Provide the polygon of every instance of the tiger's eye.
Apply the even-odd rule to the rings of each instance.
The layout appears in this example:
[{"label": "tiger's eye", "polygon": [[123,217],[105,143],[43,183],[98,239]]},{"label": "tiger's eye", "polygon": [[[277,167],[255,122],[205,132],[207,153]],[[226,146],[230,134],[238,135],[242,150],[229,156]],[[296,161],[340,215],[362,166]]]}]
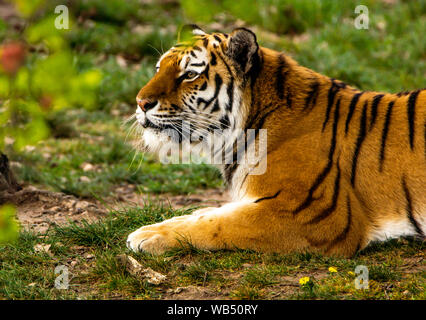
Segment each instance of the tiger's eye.
[{"label": "tiger's eye", "polygon": [[186,73],[186,77],[189,79],[193,78],[197,76],[197,73],[190,71]]}]

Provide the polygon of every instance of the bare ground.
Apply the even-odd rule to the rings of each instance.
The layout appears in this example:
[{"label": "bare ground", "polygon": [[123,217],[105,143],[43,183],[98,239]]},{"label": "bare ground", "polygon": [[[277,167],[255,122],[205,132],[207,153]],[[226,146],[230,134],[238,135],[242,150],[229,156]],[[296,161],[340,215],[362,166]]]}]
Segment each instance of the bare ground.
[{"label": "bare ground", "polygon": [[228,201],[229,197],[227,193],[220,190],[205,190],[202,194],[184,195],[174,195],[166,194],[156,195],[140,194],[136,193],[134,185],[126,185],[115,189],[116,197],[112,199],[108,199],[101,203],[100,201],[91,199],[80,199],[71,195],[67,195],[63,193],[43,190],[30,186],[26,187],[19,191],[14,193],[2,193],[1,198],[2,202],[14,204],[17,208],[17,217],[23,227],[28,230],[42,233],[46,232],[52,224],[63,225],[72,221],[77,222],[83,220],[90,222],[96,221],[104,216],[109,210],[120,209],[131,206],[136,206],[143,207],[147,200],[160,202],[173,208],[180,208],[190,206],[219,206]]}]

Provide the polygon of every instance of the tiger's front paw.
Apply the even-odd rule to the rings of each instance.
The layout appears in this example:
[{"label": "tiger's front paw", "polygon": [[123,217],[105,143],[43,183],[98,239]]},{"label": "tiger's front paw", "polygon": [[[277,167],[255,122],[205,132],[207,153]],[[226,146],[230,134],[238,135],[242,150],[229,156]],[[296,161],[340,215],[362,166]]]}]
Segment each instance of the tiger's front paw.
[{"label": "tiger's front paw", "polygon": [[133,251],[138,252],[145,252],[153,254],[161,254],[168,250],[172,248],[172,244],[168,239],[167,232],[156,230],[149,229],[149,226],[146,226],[139,229],[130,234],[127,239],[127,247]]},{"label": "tiger's front paw", "polygon": [[127,241],[128,248],[134,251],[141,251],[156,254],[161,254],[173,248],[185,247],[189,244],[198,248],[208,250],[217,248],[221,242],[220,233],[221,228],[212,212],[214,212],[213,208],[207,208],[200,210],[197,214],[178,216],[159,223],[142,227],[129,235]]},{"label": "tiger's front paw", "polygon": [[193,215],[185,215],[172,218],[157,224],[149,225],[140,228],[129,235],[127,241],[127,247],[134,251],[146,252],[154,254],[161,254],[169,250],[180,246],[184,238],[190,236],[190,229],[193,224],[194,220],[198,220]]}]

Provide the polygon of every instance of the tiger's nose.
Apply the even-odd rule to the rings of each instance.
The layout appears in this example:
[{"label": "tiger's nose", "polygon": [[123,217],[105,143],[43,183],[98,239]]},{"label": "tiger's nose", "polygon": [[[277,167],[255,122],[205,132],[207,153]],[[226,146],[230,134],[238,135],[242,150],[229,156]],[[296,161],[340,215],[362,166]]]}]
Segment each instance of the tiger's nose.
[{"label": "tiger's nose", "polygon": [[147,111],[155,107],[157,103],[157,101],[153,101],[148,99],[141,99],[137,98],[136,100],[138,105],[142,110],[146,112]]}]

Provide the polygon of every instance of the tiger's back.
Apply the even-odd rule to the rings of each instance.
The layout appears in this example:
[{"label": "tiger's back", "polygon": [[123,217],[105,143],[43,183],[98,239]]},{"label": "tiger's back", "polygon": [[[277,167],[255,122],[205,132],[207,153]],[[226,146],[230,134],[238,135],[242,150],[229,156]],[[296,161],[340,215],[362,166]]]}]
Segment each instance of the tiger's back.
[{"label": "tiger's back", "polygon": [[[300,66],[287,56],[262,48],[264,61],[268,60],[275,72],[274,77],[267,76],[258,80],[262,85],[255,96],[260,97],[268,108],[258,111],[257,118],[273,110],[273,114],[268,115],[263,127],[268,128],[270,140],[267,150],[275,150],[268,154],[268,172],[260,177],[247,175],[244,188],[245,195],[254,195],[266,185],[272,195],[279,191],[276,200],[290,218],[288,224],[302,226],[300,231],[310,246],[329,253],[345,251],[354,252],[364,247],[371,241],[410,235],[425,236],[426,229],[426,89],[393,94],[357,90],[337,80],[326,77]],[[283,133],[283,128],[291,128],[290,132]]]},{"label": "tiger's back", "polygon": [[[351,187],[355,189],[360,200],[364,205],[366,212],[374,212],[369,215],[372,222],[367,232],[369,240],[382,240],[407,235],[413,235],[424,236],[426,231],[426,150],[425,133],[426,105],[426,90],[418,90],[400,94],[386,94],[365,92],[363,99],[359,98],[358,116],[354,122],[349,122],[352,127],[353,150],[351,154],[349,149],[346,155],[350,169],[350,176]],[[348,109],[348,117],[352,110]]]}]

